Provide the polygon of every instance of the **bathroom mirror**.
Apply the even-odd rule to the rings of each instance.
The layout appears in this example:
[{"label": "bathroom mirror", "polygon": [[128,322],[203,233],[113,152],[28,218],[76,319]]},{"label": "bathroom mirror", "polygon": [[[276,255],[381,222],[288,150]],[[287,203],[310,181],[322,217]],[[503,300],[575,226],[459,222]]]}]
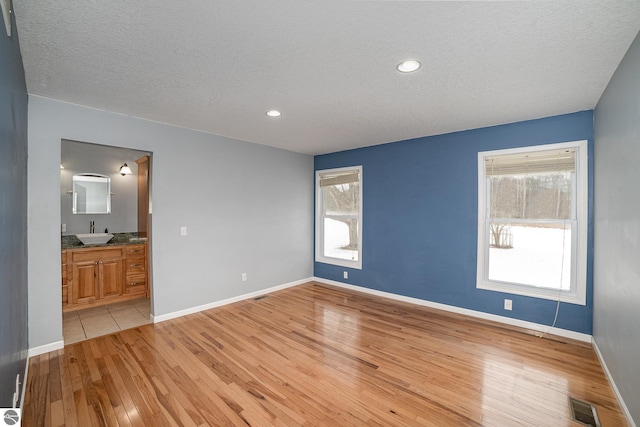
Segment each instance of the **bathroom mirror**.
[{"label": "bathroom mirror", "polygon": [[110,178],[106,176],[97,174],[78,174],[73,176],[73,214],[107,214],[111,212],[110,182]]}]

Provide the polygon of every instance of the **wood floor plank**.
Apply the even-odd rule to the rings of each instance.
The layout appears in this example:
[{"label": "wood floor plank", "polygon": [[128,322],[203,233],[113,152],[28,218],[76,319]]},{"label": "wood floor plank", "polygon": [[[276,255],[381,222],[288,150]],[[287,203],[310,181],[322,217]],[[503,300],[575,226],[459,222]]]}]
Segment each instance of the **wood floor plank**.
[{"label": "wood floor plank", "polygon": [[65,356],[64,350],[59,350],[55,352],[58,360],[59,368],[61,390],[64,412],[64,422],[66,426],[74,427],[78,426],[77,422],[78,418],[75,402],[73,397],[73,393],[71,377],[68,360]]},{"label": "wood floor plank", "polygon": [[237,426],[542,426],[574,426],[567,403],[569,396],[594,403],[604,426],[623,426],[627,424],[592,347],[587,344],[552,336],[539,337],[525,330],[312,282],[269,294],[265,299],[243,301],[156,324],[151,324],[67,346],[62,350],[31,358],[23,414],[23,426]]},{"label": "wood floor plank", "polygon": [[105,386],[108,390],[114,390],[109,393],[113,400],[114,411],[118,417],[120,425],[143,426],[144,424],[134,403],[130,393],[121,377],[120,372],[114,360],[114,356],[119,356],[115,343],[119,337],[115,335],[105,337],[97,338],[96,340],[103,355],[103,369],[106,377]]}]

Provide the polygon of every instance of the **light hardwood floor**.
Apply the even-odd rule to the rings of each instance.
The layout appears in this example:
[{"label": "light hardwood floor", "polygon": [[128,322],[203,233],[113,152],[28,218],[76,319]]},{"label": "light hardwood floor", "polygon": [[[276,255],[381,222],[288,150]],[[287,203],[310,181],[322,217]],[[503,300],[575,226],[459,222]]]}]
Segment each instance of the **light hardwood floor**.
[{"label": "light hardwood floor", "polygon": [[315,283],[311,283],[273,293],[264,299],[248,300],[156,324],[151,324],[66,346],[63,350],[31,358],[23,416],[24,426],[211,426],[361,426],[478,426],[579,426],[569,418],[568,395],[595,404],[604,427],[627,425],[591,345],[547,337],[543,338],[483,321]]}]

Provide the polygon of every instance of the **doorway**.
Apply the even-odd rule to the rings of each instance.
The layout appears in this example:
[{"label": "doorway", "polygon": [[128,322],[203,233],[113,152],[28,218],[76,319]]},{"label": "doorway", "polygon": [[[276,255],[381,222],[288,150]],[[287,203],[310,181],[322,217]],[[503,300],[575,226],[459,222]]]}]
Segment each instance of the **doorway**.
[{"label": "doorway", "polygon": [[[150,193],[152,152],[66,140],[62,140],[60,174],[61,244],[63,335],[65,345],[150,323],[151,313],[152,275],[150,249],[151,198]],[[81,174],[107,177],[108,186],[108,210],[99,212],[83,213],[73,208],[78,193],[73,177]],[[105,242],[97,244],[92,243],[97,239]]]}]

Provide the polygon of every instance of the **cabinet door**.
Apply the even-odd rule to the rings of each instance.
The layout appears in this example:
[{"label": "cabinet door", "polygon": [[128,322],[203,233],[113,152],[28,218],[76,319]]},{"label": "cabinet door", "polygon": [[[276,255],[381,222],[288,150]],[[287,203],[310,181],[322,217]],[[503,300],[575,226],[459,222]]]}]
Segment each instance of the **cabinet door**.
[{"label": "cabinet door", "polygon": [[78,262],[73,264],[73,268],[72,291],[70,297],[69,295],[70,304],[82,304],[89,303],[98,298],[98,273],[97,269],[98,265],[96,261],[85,261],[83,262]]},{"label": "cabinet door", "polygon": [[116,297],[123,294],[123,284],[124,280],[123,271],[123,264],[122,259],[113,259],[109,260],[101,260],[98,265],[100,281],[100,298]]}]

